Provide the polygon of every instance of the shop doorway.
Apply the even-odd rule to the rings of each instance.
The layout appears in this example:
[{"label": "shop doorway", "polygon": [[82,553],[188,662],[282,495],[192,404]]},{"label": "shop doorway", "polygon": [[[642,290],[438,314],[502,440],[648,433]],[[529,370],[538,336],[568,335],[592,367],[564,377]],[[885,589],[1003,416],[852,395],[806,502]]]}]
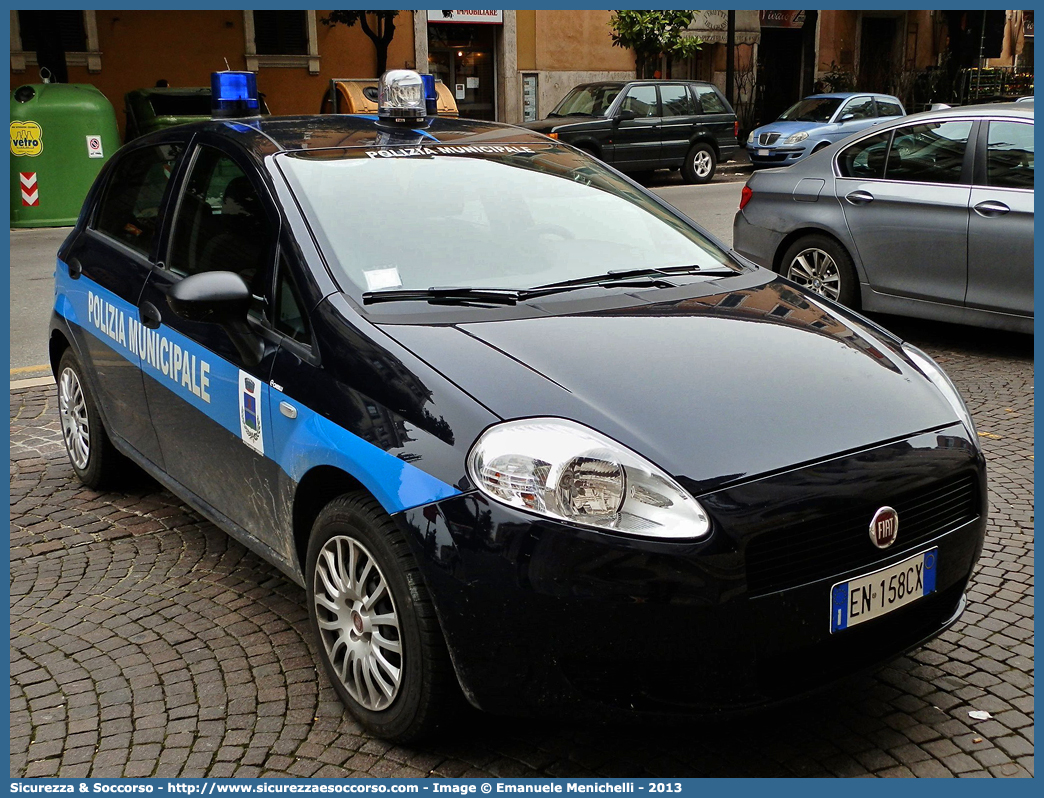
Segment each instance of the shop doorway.
[{"label": "shop doorway", "polygon": [[894,64],[894,49],[897,31],[897,20],[894,18],[864,17],[861,22],[860,49],[860,66],[857,86],[860,91],[866,91],[886,93],[892,91],[891,81]]},{"label": "shop doorway", "polygon": [[760,103],[759,124],[764,124],[776,120],[781,113],[801,98],[802,48],[801,29],[762,27],[760,43],[758,49],[758,71]]},{"label": "shop doorway", "polygon": [[497,26],[485,24],[459,24],[443,25],[429,25],[429,71],[449,87],[455,98],[460,117],[494,121],[496,117],[495,86],[495,43]]}]

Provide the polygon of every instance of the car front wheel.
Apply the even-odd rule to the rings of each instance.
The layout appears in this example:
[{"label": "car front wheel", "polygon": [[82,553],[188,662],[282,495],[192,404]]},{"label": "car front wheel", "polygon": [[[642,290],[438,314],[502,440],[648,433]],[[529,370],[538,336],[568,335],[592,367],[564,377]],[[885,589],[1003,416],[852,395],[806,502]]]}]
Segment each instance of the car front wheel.
[{"label": "car front wheel", "polygon": [[78,478],[85,486],[95,489],[106,487],[118,482],[120,477],[124,475],[129,463],[114,447],[102,423],[95,399],[91,394],[80,364],[71,349],[67,349],[61,358],[57,374],[58,408],[63,439],[70,462]]},{"label": "car front wheel", "polygon": [[340,698],[356,718],[373,733],[387,740],[404,742],[424,736],[445,721],[459,693],[434,609],[406,539],[373,497],[360,493],[344,495],[324,507],[314,524],[309,543],[306,568],[309,613],[325,670]]},{"label": "car front wheel", "polygon": [[841,245],[826,236],[810,235],[802,238],[789,247],[782,259],[780,273],[784,276],[812,292],[849,307],[855,307],[857,295],[856,274],[850,257]]},{"label": "car front wheel", "polygon": [[717,160],[714,150],[709,144],[697,143],[690,148],[682,167],[683,178],[687,183],[698,184],[707,183],[712,180],[716,170]]}]

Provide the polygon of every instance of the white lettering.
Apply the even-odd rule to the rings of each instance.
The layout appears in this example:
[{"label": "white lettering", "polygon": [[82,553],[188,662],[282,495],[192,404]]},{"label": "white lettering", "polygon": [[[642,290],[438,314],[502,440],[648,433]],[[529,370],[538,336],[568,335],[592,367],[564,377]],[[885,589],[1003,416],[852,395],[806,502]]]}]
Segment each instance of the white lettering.
[{"label": "white lettering", "polygon": [[210,396],[207,390],[209,386],[209,377],[210,365],[205,361],[200,361],[199,397],[209,404],[210,400]]}]

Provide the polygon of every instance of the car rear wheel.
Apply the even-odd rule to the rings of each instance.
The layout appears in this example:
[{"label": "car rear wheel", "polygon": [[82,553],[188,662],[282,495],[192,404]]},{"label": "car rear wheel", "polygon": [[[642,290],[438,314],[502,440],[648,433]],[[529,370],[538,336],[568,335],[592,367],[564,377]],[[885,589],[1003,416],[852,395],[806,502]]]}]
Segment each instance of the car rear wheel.
[{"label": "car rear wheel", "polygon": [[309,542],[306,569],[309,614],[326,673],[343,703],[366,728],[383,739],[404,742],[425,736],[446,720],[459,693],[434,609],[406,539],[376,501],[365,493],[343,495],[326,506],[315,521]]},{"label": "car rear wheel", "polygon": [[687,154],[682,167],[682,172],[685,182],[693,184],[707,183],[712,180],[716,170],[717,160],[714,150],[708,143],[697,143],[692,146]]},{"label": "car rear wheel", "polygon": [[98,409],[84,376],[82,367],[71,349],[67,349],[60,360],[57,378],[59,416],[64,444],[71,464],[78,478],[84,485],[93,489],[103,488],[118,483],[130,464],[114,447],[102,423]]},{"label": "car rear wheel", "polygon": [[856,275],[850,256],[836,241],[821,235],[809,235],[798,240],[788,248],[781,262],[781,274],[812,292],[849,307],[855,307],[857,295]]}]

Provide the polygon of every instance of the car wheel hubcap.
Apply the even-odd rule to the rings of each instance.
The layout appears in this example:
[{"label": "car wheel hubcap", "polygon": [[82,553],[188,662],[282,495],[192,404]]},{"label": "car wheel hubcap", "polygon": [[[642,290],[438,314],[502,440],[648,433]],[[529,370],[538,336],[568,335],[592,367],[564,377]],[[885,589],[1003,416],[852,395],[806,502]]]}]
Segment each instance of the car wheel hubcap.
[{"label": "car wheel hubcap", "polygon": [[840,272],[834,259],[826,252],[817,248],[810,248],[801,252],[792,260],[786,276],[790,279],[815,293],[835,301],[839,300],[840,292]]},{"label": "car wheel hubcap", "polygon": [[390,706],[400,690],[403,660],[399,618],[385,576],[368,550],[357,541],[345,536],[335,536],[325,544],[320,552],[314,575],[314,602],[321,638],[330,661],[339,679],[351,697],[367,710],[380,711]]},{"label": "car wheel hubcap", "polygon": [[706,177],[710,172],[712,163],[710,155],[704,151],[700,151],[695,155],[693,160],[694,170],[697,176],[702,177]]},{"label": "car wheel hubcap", "polygon": [[75,467],[82,470],[86,468],[90,454],[90,430],[84,394],[76,373],[67,367],[61,374],[59,382],[59,412],[64,441],[71,460]]}]

